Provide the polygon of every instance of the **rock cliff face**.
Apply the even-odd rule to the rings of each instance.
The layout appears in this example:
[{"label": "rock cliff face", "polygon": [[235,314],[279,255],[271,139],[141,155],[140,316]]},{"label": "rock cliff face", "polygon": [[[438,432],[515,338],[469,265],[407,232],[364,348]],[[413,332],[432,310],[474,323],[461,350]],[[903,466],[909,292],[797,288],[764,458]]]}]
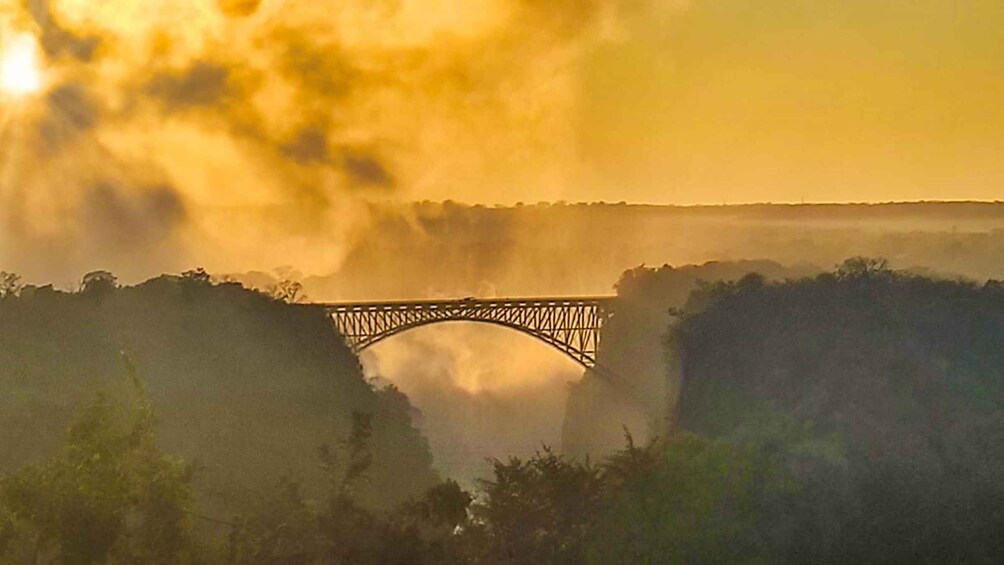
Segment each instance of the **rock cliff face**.
[{"label": "rock cliff face", "polygon": [[289,305],[232,284],[211,285],[203,281],[163,276],[135,287],[64,293],[47,288],[27,288],[18,296],[0,300],[0,472],[12,471],[21,464],[47,456],[60,444],[68,421],[99,391],[115,392],[131,363],[147,385],[161,420],[161,441],[165,450],[196,463],[197,498],[217,513],[241,511],[241,503],[285,474],[303,481],[306,489],[320,488],[326,480],[318,465],[317,448],[323,444],[336,445],[348,434],[353,411],[372,414],[374,464],[359,494],[361,500],[382,508],[423,492],[436,479],[426,441],[411,425],[409,401],[394,389],[377,390],[364,380],[357,359],[344,345],[323,313],[310,307]]}]

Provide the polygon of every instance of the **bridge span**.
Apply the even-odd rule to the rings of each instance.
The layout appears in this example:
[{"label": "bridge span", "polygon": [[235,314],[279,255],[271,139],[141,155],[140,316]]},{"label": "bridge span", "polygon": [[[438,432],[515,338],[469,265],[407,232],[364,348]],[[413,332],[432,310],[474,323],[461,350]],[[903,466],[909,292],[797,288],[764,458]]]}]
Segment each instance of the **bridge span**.
[{"label": "bridge span", "polygon": [[531,336],[557,349],[586,369],[600,371],[597,365],[597,354],[603,327],[613,314],[612,296],[588,297],[478,298],[439,300],[329,303],[316,305],[324,308],[351,349],[358,353],[390,337],[417,327],[443,322],[478,322],[507,327]]}]

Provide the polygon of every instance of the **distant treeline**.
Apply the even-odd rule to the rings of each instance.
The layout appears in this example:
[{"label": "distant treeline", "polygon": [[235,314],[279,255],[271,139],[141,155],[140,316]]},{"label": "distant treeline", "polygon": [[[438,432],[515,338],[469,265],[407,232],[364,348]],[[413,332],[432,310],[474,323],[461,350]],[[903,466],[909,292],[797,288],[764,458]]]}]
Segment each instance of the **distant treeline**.
[{"label": "distant treeline", "polygon": [[[430,296],[585,294],[605,293],[625,268],[640,265],[658,266],[768,259],[790,266],[807,263],[829,270],[849,256],[886,256],[896,269],[929,268],[940,274],[978,279],[1004,278],[1004,203],[942,203],[704,206],[691,207],[614,204],[538,204],[510,207],[490,207],[428,202],[408,204],[374,204],[369,208],[367,228],[355,234],[337,271],[302,278],[307,293],[319,299],[406,299]],[[256,280],[268,275],[257,273]]]}]

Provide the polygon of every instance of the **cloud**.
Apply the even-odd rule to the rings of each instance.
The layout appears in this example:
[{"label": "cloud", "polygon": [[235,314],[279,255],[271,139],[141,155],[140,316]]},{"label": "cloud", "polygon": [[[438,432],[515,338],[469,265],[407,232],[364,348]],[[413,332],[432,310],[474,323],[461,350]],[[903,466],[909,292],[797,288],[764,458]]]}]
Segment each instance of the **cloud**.
[{"label": "cloud", "polygon": [[281,145],[280,150],[284,155],[301,164],[316,164],[329,162],[329,149],[327,135],[327,131],[315,125],[310,125],[297,132],[292,140],[287,143]]},{"label": "cloud", "polygon": [[[156,8],[123,0],[22,0],[22,19],[34,22],[49,65],[50,89],[31,113],[39,142],[20,160],[17,190],[0,191],[0,200],[15,194],[34,202],[81,202],[80,209],[62,209],[60,223],[27,216],[23,222],[60,226],[89,225],[97,218],[119,222],[144,234],[130,241],[139,249],[171,231],[186,242],[186,263],[231,269],[266,269],[289,262],[290,253],[305,259],[298,267],[313,273],[333,272],[360,236],[349,229],[369,222],[360,199],[375,198],[479,200],[503,195],[514,200],[567,184],[574,159],[574,94],[577,58],[612,4],[601,0],[563,0],[556,2],[477,0],[425,0],[415,3],[371,1],[289,3],[276,0],[162,0]],[[153,185],[170,186],[178,206],[152,206]],[[145,262],[136,255],[147,275],[163,271],[155,253]],[[100,245],[91,249],[96,266],[105,266]],[[256,230],[247,230],[227,220],[238,217]]]},{"label": "cloud", "polygon": [[196,61],[184,69],[159,73],[154,75],[147,84],[146,91],[149,96],[161,103],[166,111],[173,112],[199,108],[212,108],[225,103],[239,92],[233,82],[231,68],[223,64],[200,61]]},{"label": "cloud", "polygon": [[93,238],[96,244],[112,246],[117,250],[125,248],[137,250],[158,245],[171,237],[186,217],[186,208],[179,194],[174,188],[164,184],[145,186],[128,186],[110,181],[101,181],[88,188],[82,208],[84,228]]},{"label": "cloud", "polygon": [[228,16],[237,18],[250,16],[257,12],[261,4],[261,0],[216,0],[221,11]]},{"label": "cloud", "polygon": [[280,26],[266,33],[265,38],[271,45],[270,50],[276,62],[277,70],[299,89],[300,103],[313,105],[320,101],[329,101],[346,95],[361,77],[352,60],[352,55],[342,46],[337,38],[325,37],[318,37],[302,29]]},{"label": "cloud", "polygon": [[67,55],[83,62],[89,62],[95,55],[100,44],[100,40],[97,36],[89,35],[77,35],[61,27],[54,17],[50,5],[50,0],[24,0],[26,10],[40,30],[40,38],[42,46],[49,57],[56,58]]},{"label": "cloud", "polygon": [[41,143],[40,151],[57,151],[66,145],[71,144],[81,136],[94,129],[101,121],[101,111],[98,100],[83,84],[69,82],[58,86],[46,94],[44,102],[46,110],[38,119],[36,124],[38,137]]},{"label": "cloud", "polygon": [[348,153],[344,157],[344,169],[354,184],[364,186],[370,186],[389,187],[393,186],[394,181],[391,175],[378,160],[369,155]]}]

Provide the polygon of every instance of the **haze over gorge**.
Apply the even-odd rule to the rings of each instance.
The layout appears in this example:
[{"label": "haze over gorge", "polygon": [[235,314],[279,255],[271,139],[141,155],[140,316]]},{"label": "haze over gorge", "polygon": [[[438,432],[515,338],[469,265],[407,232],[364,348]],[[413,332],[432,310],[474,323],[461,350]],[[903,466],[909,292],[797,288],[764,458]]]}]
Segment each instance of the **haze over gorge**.
[{"label": "haze over gorge", "polygon": [[1003,563],[1004,559],[1004,76],[1004,3],[997,1],[663,0],[0,0],[0,564],[402,564]]}]

